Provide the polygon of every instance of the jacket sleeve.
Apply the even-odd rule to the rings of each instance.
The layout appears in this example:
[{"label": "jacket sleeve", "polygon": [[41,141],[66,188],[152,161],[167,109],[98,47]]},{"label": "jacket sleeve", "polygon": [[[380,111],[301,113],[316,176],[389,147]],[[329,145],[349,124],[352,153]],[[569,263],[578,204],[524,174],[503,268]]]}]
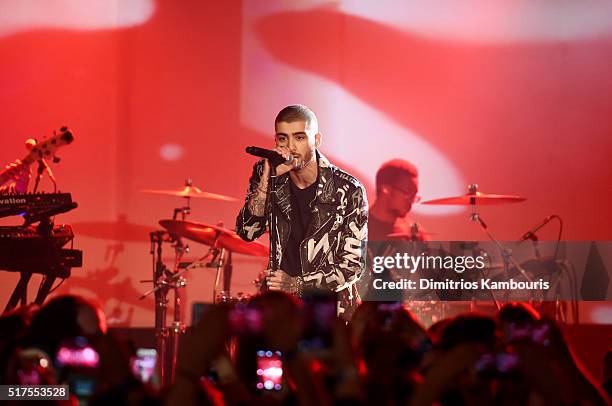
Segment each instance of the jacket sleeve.
[{"label": "jacket sleeve", "polygon": [[264,161],[260,159],[253,167],[252,175],[249,180],[249,184],[244,204],[237,217],[236,222],[236,232],[243,240],[252,241],[260,237],[265,232],[266,228],[268,209],[268,202],[266,202],[264,216],[257,216],[251,213],[248,207],[248,203],[251,197],[252,196],[257,193],[257,189],[263,172],[264,165]]},{"label": "jacket sleeve", "polygon": [[346,196],[346,203],[341,202],[336,213],[336,220],[340,226],[335,240],[331,242],[333,261],[326,261],[316,270],[302,275],[303,283],[305,288],[319,288],[339,292],[346,289],[352,292],[352,287],[366,271],[366,251],[367,235],[368,203],[364,187],[359,183],[351,194]]}]

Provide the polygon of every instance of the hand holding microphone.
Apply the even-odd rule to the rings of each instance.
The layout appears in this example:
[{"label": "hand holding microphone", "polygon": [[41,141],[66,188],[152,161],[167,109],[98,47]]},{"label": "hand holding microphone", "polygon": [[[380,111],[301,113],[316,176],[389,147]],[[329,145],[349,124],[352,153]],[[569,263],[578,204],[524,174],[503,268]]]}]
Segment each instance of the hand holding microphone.
[{"label": "hand holding microphone", "polygon": [[298,159],[292,155],[288,147],[284,146],[278,146],[271,150],[252,146],[246,148],[246,152],[252,155],[265,158],[263,178],[267,178],[270,170],[270,165],[273,165],[276,169],[276,175],[279,176],[284,174],[295,168],[297,168],[299,164]]}]

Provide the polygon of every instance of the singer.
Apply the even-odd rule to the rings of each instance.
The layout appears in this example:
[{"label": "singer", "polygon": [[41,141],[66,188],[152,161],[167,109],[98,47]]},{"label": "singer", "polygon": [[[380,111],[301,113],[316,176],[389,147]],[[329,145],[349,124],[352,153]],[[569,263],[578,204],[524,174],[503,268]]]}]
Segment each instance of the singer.
[{"label": "singer", "polygon": [[[279,269],[266,271],[265,285],[271,290],[281,290],[300,296],[307,289],[326,289],[338,293],[338,315],[349,320],[359,298],[355,284],[364,273],[367,232],[368,206],[364,187],[356,178],[334,166],[319,150],[322,137],[318,130],[317,118],[312,110],[302,105],[293,105],[282,108],[275,120],[275,150],[283,159],[262,159],[254,165],[245,202],[237,218],[236,231],[244,240],[251,241],[265,233],[267,224],[275,224],[275,229],[269,230],[278,240],[276,253],[271,247],[270,264],[281,264]],[[270,186],[270,160],[276,163],[276,180],[274,190]],[[275,205],[269,204],[272,193],[275,198]]]}]

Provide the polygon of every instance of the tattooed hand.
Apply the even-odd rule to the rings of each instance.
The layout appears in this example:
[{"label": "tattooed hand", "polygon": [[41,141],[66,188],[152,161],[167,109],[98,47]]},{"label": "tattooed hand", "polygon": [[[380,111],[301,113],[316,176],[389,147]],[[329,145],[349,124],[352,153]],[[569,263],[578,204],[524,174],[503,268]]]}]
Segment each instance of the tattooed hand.
[{"label": "tattooed hand", "polygon": [[288,274],[281,270],[271,272],[271,270],[265,270],[269,273],[266,278],[266,284],[270,290],[278,290],[296,294],[298,289],[298,278],[289,276]]}]

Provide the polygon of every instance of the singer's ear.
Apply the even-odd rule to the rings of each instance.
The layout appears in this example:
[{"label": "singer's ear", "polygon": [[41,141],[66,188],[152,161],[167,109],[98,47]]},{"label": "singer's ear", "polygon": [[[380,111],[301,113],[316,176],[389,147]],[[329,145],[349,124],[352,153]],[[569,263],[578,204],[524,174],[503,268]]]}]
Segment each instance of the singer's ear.
[{"label": "singer's ear", "polygon": [[317,149],[321,145],[322,137],[321,133],[317,133],[315,136],[315,146]]}]

